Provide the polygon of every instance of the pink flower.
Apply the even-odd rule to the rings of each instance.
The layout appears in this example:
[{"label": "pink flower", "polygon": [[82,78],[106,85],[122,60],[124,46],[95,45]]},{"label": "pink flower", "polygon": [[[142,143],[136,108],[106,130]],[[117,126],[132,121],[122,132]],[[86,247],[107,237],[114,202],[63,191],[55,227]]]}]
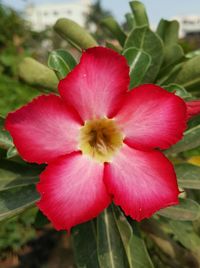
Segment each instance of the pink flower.
[{"label": "pink flower", "polygon": [[52,222],[57,230],[64,229],[70,230],[71,227],[94,218],[113,201],[123,209],[126,214],[139,221],[150,216],[158,210],[167,206],[177,204],[179,191],[177,185],[176,176],[172,165],[168,160],[158,149],[166,149],[181,139],[186,125],[186,105],[182,99],[155,85],[147,84],[128,91],[129,79],[129,68],[124,57],[109,49],[101,47],[87,49],[83,54],[80,62],[66,78],[60,81],[58,88],[61,97],[55,95],[41,96],[15,112],[9,114],[6,121],[6,129],[10,131],[16,146],[20,154],[26,161],[39,163],[47,163],[48,165],[40,177],[40,181],[37,188],[41,195],[41,199],[37,204],[40,209]]},{"label": "pink flower", "polygon": [[197,115],[200,114],[200,100],[196,100],[192,101],[186,102],[187,110],[187,117],[188,119],[192,118],[192,117]]}]

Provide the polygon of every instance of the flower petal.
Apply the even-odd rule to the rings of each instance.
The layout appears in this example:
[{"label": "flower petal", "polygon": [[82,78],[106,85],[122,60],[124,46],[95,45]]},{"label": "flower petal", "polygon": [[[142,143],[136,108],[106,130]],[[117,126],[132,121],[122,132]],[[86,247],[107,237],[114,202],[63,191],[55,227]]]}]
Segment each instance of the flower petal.
[{"label": "flower petal", "polygon": [[187,110],[187,119],[193,118],[192,117],[200,114],[200,100],[196,100],[192,101],[186,102]]},{"label": "flower petal", "polygon": [[137,149],[143,149],[141,150],[156,148],[166,149],[167,148],[181,139],[186,126],[186,106],[183,100],[179,97],[171,93],[170,93],[158,86],[150,84],[146,84],[138,87],[128,93],[122,106],[118,113],[115,117],[118,123],[121,127],[125,135],[125,142]]},{"label": "flower petal", "polygon": [[117,109],[120,100],[120,96],[128,90],[129,80],[129,68],[124,57],[110,49],[101,47],[94,47],[96,48],[91,48],[85,51],[82,56],[79,64],[68,74],[66,78],[60,81],[58,86],[61,96],[71,105],[78,111],[83,121],[97,117],[109,116]]},{"label": "flower petal", "polygon": [[176,180],[176,176],[172,165],[162,153],[157,151],[149,151],[145,152],[133,149],[126,145],[125,144],[120,153],[114,158],[112,163],[106,165],[105,170],[105,175],[104,179],[108,189],[108,192],[114,196],[114,201],[116,204],[121,206],[125,213],[138,221],[149,217],[159,209],[178,203],[178,195],[179,193]]},{"label": "flower petal", "polygon": [[76,150],[78,143],[78,135],[81,124],[77,115],[66,107],[63,101],[58,97],[54,95],[47,95],[49,96],[42,95],[27,105],[14,112],[9,114],[7,118],[5,127],[9,131],[20,154],[26,161],[40,163],[47,162],[59,156]]},{"label": "flower petal", "polygon": [[38,204],[38,206],[45,215],[50,219],[57,230],[65,229],[66,230],[70,230],[72,226],[85,222],[95,217],[110,204],[110,199],[103,181],[104,165],[91,160],[85,156],[78,153],[73,153],[70,155],[64,156],[51,163],[41,175],[41,181],[37,186],[38,191],[41,193],[42,197]]}]

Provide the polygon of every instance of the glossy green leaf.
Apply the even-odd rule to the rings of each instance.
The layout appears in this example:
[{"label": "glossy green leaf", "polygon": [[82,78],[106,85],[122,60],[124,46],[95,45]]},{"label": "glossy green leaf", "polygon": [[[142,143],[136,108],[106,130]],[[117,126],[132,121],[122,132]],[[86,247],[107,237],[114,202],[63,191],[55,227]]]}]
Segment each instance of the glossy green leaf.
[{"label": "glossy green leaf", "polygon": [[27,186],[21,187],[17,187],[9,190],[1,191],[0,194],[0,221],[4,220],[23,212],[25,210],[30,207],[34,206],[35,202],[39,200],[39,195],[36,190],[35,185],[29,185]]},{"label": "glossy green leaf", "polygon": [[72,55],[67,51],[62,49],[60,49],[50,52],[48,59],[48,66],[49,68],[54,70],[59,80],[65,78],[68,73],[76,66],[76,62]]},{"label": "glossy green leaf", "polygon": [[197,147],[200,145],[200,138],[199,140],[200,134],[200,125],[197,126],[189,129],[190,130],[185,131],[184,136],[178,143],[174,145],[169,149],[166,152],[167,154],[178,153],[186,151]]},{"label": "glossy green leaf", "polygon": [[179,187],[180,186],[184,188],[195,189],[199,189],[200,191],[200,167],[198,166],[187,163],[183,163],[175,165],[175,169],[178,180]]},{"label": "glossy green leaf", "polygon": [[169,222],[172,229],[174,233],[177,240],[186,248],[192,251],[197,257],[199,261],[199,265],[200,263],[200,238],[198,234],[196,233],[195,232],[192,222],[185,222],[175,221],[173,220]]},{"label": "glossy green leaf", "polygon": [[188,90],[199,90],[200,86],[200,63],[199,65],[200,59],[200,55],[190,59],[186,62],[184,63],[182,68],[180,72],[178,74],[174,82],[181,85],[187,89]]},{"label": "glossy green leaf", "polygon": [[97,251],[97,235],[95,223],[95,220],[94,220],[78,225],[72,229],[72,239],[75,258],[77,267],[80,268],[86,267],[90,268],[91,267],[100,268],[98,260]]},{"label": "glossy green leaf", "polygon": [[81,49],[85,49],[96,46],[98,45],[94,38],[88,33],[85,29],[75,22],[69,19],[63,18],[60,19],[59,18],[54,26],[54,30],[62,37],[66,40],[72,45],[81,51],[83,50]]},{"label": "glossy green leaf", "polygon": [[8,131],[5,130],[4,126],[5,122],[4,118],[0,116],[0,147],[5,149],[9,149],[9,148],[14,146],[12,139]]},{"label": "glossy green leaf", "polygon": [[131,8],[134,15],[135,23],[136,21],[136,26],[140,26],[149,25],[148,17],[146,11],[144,4],[139,1],[132,1],[129,3]]},{"label": "glossy green leaf", "polygon": [[175,44],[177,44],[178,40],[179,25],[178,21],[175,20],[169,21],[162,19],[160,21],[156,32],[161,38],[166,46],[171,46]]},{"label": "glossy green leaf", "polygon": [[107,29],[112,35],[113,37],[117,39],[122,46],[123,46],[126,39],[126,35],[123,31],[119,24],[117,22],[113,17],[108,17],[102,20],[101,21],[101,25]]},{"label": "glossy green leaf", "polygon": [[117,206],[114,209],[115,220],[125,249],[129,264],[129,268],[154,268],[153,263],[152,263],[148,253],[144,242],[140,234],[137,224],[134,223],[132,228],[127,219]]},{"label": "glossy green leaf", "polygon": [[174,93],[176,93],[174,94],[184,99],[185,100],[190,100],[192,97],[192,95],[188,92],[181,86],[176,84],[170,84],[162,87],[164,88],[168,91]]},{"label": "glossy green leaf", "polygon": [[168,207],[164,209],[161,209],[157,214],[174,220],[187,221],[193,221],[199,218],[200,214],[200,207],[198,203],[192,200],[188,199],[179,199],[179,204],[177,205]]},{"label": "glossy green leaf", "polygon": [[49,89],[53,91],[57,91],[57,88],[58,80],[53,70],[50,69],[46,66],[40,63],[34,59],[29,57],[23,59],[23,60],[19,65],[18,71],[19,77],[27,83],[34,86],[40,87],[44,89]]},{"label": "glossy green leaf", "polygon": [[132,47],[134,47],[148,54],[151,58],[151,64],[145,76],[143,83],[147,83],[154,82],[155,78],[156,78],[161,66],[163,59],[163,44],[160,38],[146,26],[141,26],[143,27],[138,27],[134,29],[131,32],[128,37],[125,44],[125,49]]},{"label": "glossy green leaf", "polygon": [[151,63],[151,57],[145,52],[139,49],[132,47],[123,51],[123,54],[126,58],[130,67],[130,84],[129,88],[131,89],[141,84],[144,79],[145,75],[150,67]]},{"label": "glossy green leaf", "polygon": [[106,209],[98,216],[97,221],[97,244],[99,263],[101,268],[129,268],[128,263],[126,255],[121,238],[119,234],[118,230],[113,213],[112,209],[112,205],[110,207]]}]

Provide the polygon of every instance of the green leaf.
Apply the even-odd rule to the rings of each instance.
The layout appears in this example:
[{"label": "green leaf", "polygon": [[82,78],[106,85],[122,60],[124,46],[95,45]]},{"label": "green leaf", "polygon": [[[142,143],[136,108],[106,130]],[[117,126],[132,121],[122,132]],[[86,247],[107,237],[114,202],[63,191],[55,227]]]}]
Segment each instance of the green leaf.
[{"label": "green leaf", "polygon": [[163,88],[170,92],[175,93],[175,95],[176,95],[184,99],[185,100],[190,100],[192,97],[192,95],[188,92],[181,86],[176,84],[168,84],[170,85],[163,86]]},{"label": "green leaf", "polygon": [[120,45],[122,45],[123,46],[126,39],[126,35],[123,31],[119,24],[117,22],[113,17],[108,17],[102,20],[101,21],[101,25],[107,29],[113,36],[115,38],[119,41]]},{"label": "green leaf", "polygon": [[49,89],[53,91],[57,91],[57,88],[58,80],[54,72],[54,71],[51,70],[46,66],[40,63],[34,59],[29,57],[23,59],[23,61],[19,64],[18,73],[20,78],[30,85],[39,86],[45,89]]},{"label": "green leaf", "polygon": [[200,49],[198,49],[193,51],[192,51],[186,54],[185,57],[189,59],[200,55]]},{"label": "green leaf", "polygon": [[197,126],[189,129],[190,130],[185,131],[183,139],[166,151],[167,154],[178,153],[182,152],[198,147],[200,144],[200,125]]},{"label": "green leaf", "polygon": [[98,216],[97,221],[97,243],[98,255],[100,266],[102,268],[124,268],[129,267],[128,264],[122,241],[117,228],[112,209],[112,205],[110,207],[106,209]]},{"label": "green leaf", "polygon": [[6,160],[1,160],[0,165],[0,191],[4,191],[4,190],[27,185],[37,183],[39,179],[39,174],[43,171],[43,167],[37,165],[27,164],[21,164],[19,163]]},{"label": "green leaf", "polygon": [[117,206],[114,209],[115,220],[124,246],[129,263],[129,267],[132,268],[152,268],[153,266],[145,245],[145,244],[141,236],[138,228],[136,223],[133,223],[133,230],[127,219]]},{"label": "green leaf", "polygon": [[200,63],[199,65],[200,59],[200,55],[190,59],[186,62],[184,63],[182,68],[180,72],[178,74],[174,82],[181,85],[187,89],[188,90],[199,90],[200,84]]},{"label": "green leaf", "polygon": [[162,64],[161,69],[160,71],[157,79],[161,79],[159,78],[169,74],[173,67],[184,59],[184,52],[180,45],[175,44],[175,45],[168,46],[164,48],[164,60]]},{"label": "green leaf", "polygon": [[16,147],[10,147],[7,152],[7,156],[6,154],[7,159],[13,158],[14,157],[18,155],[18,151],[17,151]]},{"label": "green leaf", "polygon": [[121,54],[121,52],[122,48],[111,43],[107,41],[106,42],[106,47],[110,48],[120,54]]},{"label": "green leaf", "polygon": [[129,3],[133,13],[136,24],[136,26],[140,26],[149,25],[148,17],[146,11],[145,7],[142,2],[136,1],[133,1],[129,2]]},{"label": "green leaf", "polygon": [[23,212],[25,210],[30,207],[34,206],[35,202],[39,200],[39,195],[36,190],[34,185],[31,185],[27,186],[14,188],[9,190],[1,191],[0,196],[0,221],[4,220]]},{"label": "green leaf", "polygon": [[175,44],[177,44],[178,40],[179,25],[178,21],[174,20],[173,21],[169,21],[162,19],[161,20],[159,23],[158,27],[156,31],[157,33],[161,38],[166,46],[171,46]]},{"label": "green leaf", "polygon": [[184,188],[195,189],[199,189],[200,191],[200,167],[198,166],[186,163],[183,163],[175,165],[175,168],[176,174],[178,178],[178,185]]},{"label": "green leaf", "polygon": [[129,88],[131,89],[141,84],[144,79],[145,75],[147,72],[151,64],[151,57],[145,52],[139,49],[132,47],[123,51],[123,54],[126,58],[130,67],[130,84]]},{"label": "green leaf", "polygon": [[200,239],[199,235],[195,233],[195,231],[191,222],[183,222],[171,220],[169,223],[170,223],[170,227],[171,227],[176,237],[181,244],[186,248],[190,250],[195,253],[196,256],[197,254],[199,261],[200,259]]},{"label": "green leaf", "polygon": [[36,216],[34,224],[34,227],[39,228],[43,228],[45,225],[50,223],[50,222],[46,216],[39,210],[38,209]]},{"label": "green leaf", "polygon": [[97,249],[97,235],[96,231],[95,220],[94,220],[78,225],[72,229],[72,239],[75,258],[77,267],[80,268],[91,268],[95,267],[96,268],[100,268],[98,260]]},{"label": "green leaf", "polygon": [[76,62],[72,55],[68,52],[67,51],[62,49],[60,49],[50,52],[48,59],[48,66],[49,68],[54,70],[59,80],[65,78],[68,73],[76,66]]},{"label": "green leaf", "polygon": [[8,131],[7,132],[4,128],[5,121],[4,118],[0,116],[0,147],[4,149],[8,149],[14,146],[12,139]]},{"label": "green leaf", "polygon": [[182,61],[181,63],[176,64],[168,73],[162,74],[162,78],[160,72],[156,80],[156,84],[163,85],[167,85],[173,83],[175,82],[173,81],[175,81],[178,74],[181,70],[183,65]]},{"label": "green leaf", "polygon": [[200,215],[200,207],[197,202],[194,201],[189,199],[179,199],[179,203],[178,205],[167,207],[169,208],[161,209],[157,214],[174,220],[187,221],[193,221],[198,219]]},{"label": "green leaf", "polygon": [[147,83],[154,82],[154,81],[157,76],[161,66],[163,59],[163,44],[160,38],[146,26],[141,26],[143,27],[138,27],[134,29],[133,30],[129,35],[126,41],[125,45],[125,49],[126,49],[130,47],[134,47],[146,53],[150,56],[152,61],[147,73],[146,74],[143,83]]},{"label": "green leaf", "polygon": [[135,19],[132,13],[126,13],[125,16],[126,20],[127,30],[128,32],[132,30],[136,25]]},{"label": "green leaf", "polygon": [[96,46],[98,45],[94,38],[82,27],[75,22],[69,19],[63,18],[60,19],[59,18],[54,26],[54,30],[62,37],[79,50],[82,51],[82,49],[85,49]]}]

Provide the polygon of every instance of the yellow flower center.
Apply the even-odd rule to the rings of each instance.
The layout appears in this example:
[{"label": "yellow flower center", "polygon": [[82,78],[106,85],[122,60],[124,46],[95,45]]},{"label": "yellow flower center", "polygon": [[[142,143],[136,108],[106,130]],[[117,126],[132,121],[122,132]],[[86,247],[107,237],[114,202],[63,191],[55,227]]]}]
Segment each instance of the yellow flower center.
[{"label": "yellow flower center", "polygon": [[110,162],[113,156],[119,149],[123,143],[123,136],[121,132],[117,126],[115,120],[104,118],[100,118],[102,119],[97,119],[86,121],[84,125],[80,131],[80,136],[79,147],[83,154],[89,155],[94,159],[101,163],[106,162]]}]

